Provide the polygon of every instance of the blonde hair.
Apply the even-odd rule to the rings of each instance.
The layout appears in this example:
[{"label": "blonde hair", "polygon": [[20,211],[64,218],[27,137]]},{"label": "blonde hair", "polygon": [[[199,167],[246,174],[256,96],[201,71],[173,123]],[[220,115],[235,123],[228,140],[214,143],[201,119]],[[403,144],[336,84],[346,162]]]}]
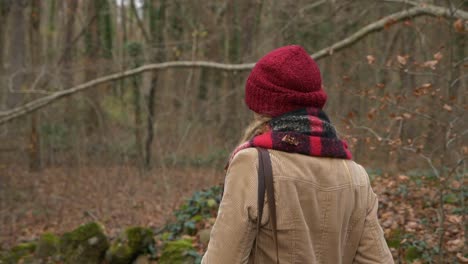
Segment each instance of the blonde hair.
[{"label": "blonde hair", "polygon": [[254,112],[254,117],[253,119],[244,131],[243,135],[240,140],[239,145],[244,143],[249,140],[255,136],[263,133],[267,131],[268,129],[268,123],[271,119],[271,117],[262,115],[255,113]]}]

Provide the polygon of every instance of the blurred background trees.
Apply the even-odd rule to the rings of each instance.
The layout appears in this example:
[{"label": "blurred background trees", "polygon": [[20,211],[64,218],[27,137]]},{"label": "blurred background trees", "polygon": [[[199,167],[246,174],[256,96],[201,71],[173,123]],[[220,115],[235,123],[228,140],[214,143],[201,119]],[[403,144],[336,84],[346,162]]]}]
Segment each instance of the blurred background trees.
[{"label": "blurred background trees", "polygon": [[[43,96],[107,74],[151,63],[182,60],[191,61],[203,60],[230,63],[254,62],[271,49],[288,44],[302,44],[311,54],[348,36],[370,23],[390,14],[410,8],[418,3],[399,1],[224,1],[153,1],[149,0],[49,1],[2,1],[1,8],[3,22],[0,26],[1,68],[0,79],[3,88],[0,99],[1,110],[7,110]],[[251,117],[242,101],[244,82],[248,72],[224,71],[202,68],[174,69],[169,68],[103,84],[31,115],[2,126],[2,160],[17,163],[28,162],[32,170],[79,160],[84,163],[119,163],[123,160],[138,166],[182,163],[212,155],[223,159],[236,142],[240,132]],[[465,51],[465,21],[439,16],[426,16],[387,25],[381,32],[362,39],[356,44],[320,61],[326,89],[331,96],[326,108],[343,134],[350,137],[356,159],[364,163],[372,158],[373,167],[410,169],[420,166],[406,155],[397,155],[390,144],[374,144],[376,149],[369,149],[372,134],[349,127],[349,123],[376,129],[405,143],[419,135],[426,139],[419,142],[427,147],[442,140],[436,131],[437,123],[417,120],[424,113],[429,116],[463,108],[466,104]],[[462,1],[437,1],[433,3],[448,10],[464,10],[466,3]],[[410,109],[402,108],[401,100],[405,101]],[[411,116],[411,110],[420,112]]]},{"label": "blurred background trees", "polygon": [[[435,13],[396,21],[388,20],[382,28],[340,51],[330,50],[319,62],[329,99],[326,109],[342,137],[348,140],[356,160],[378,175],[418,174],[435,180],[439,207],[438,221],[444,222],[444,203],[448,194],[456,195],[464,213],[467,140],[467,19],[461,19],[457,12],[468,12],[468,2],[461,0],[404,1],[346,0],[315,1],[297,0],[216,1],[154,0],[1,0],[0,5],[0,117],[9,110],[29,102],[99,77],[149,64],[170,61],[210,61],[234,64],[254,62],[267,52],[282,45],[299,44],[312,54],[352,35],[371,23],[394,13],[409,11],[416,6],[435,6],[446,11],[446,15]],[[63,167],[73,170],[88,167],[128,166],[144,174],[158,173],[158,169],[206,167],[214,168],[221,176],[226,159],[252,115],[243,102],[243,86],[249,71],[220,70],[202,67],[161,69],[103,83],[0,126],[0,178],[11,174],[10,168],[28,168],[32,172],[50,168]],[[444,232],[442,223],[439,232],[442,241]]]}]

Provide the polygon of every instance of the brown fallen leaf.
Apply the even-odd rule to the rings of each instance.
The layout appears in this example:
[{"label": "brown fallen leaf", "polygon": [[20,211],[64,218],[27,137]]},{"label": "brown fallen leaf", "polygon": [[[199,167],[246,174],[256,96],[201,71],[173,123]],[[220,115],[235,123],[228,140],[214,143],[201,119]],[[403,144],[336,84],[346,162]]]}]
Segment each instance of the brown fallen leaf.
[{"label": "brown fallen leaf", "polygon": [[462,239],[458,238],[456,239],[455,239],[447,241],[446,246],[447,250],[450,252],[455,252],[462,249],[464,245],[464,241]]},{"label": "brown fallen leaf", "polygon": [[419,227],[419,224],[417,222],[411,221],[406,224],[406,225],[411,228],[415,229]]},{"label": "brown fallen leaf", "polygon": [[453,180],[451,183],[451,187],[455,189],[460,189],[462,185],[459,181]]},{"label": "brown fallen leaf", "polygon": [[399,175],[398,178],[400,181],[404,182],[409,180],[409,177],[405,175]]},{"label": "brown fallen leaf", "polygon": [[456,224],[460,224],[461,223],[463,218],[462,219],[462,215],[447,215],[446,218],[449,222]]}]

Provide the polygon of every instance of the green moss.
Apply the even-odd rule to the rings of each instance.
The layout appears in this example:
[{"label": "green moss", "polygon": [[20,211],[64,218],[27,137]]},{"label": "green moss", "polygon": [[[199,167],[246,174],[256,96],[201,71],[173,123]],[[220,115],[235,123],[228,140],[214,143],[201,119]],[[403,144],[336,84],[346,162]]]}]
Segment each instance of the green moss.
[{"label": "green moss", "polygon": [[153,236],[153,232],[152,230],[148,228],[136,227],[131,227],[125,230],[125,235],[128,242],[129,247],[138,252],[138,253],[142,253],[146,251],[147,247],[154,243]]},{"label": "green moss", "polygon": [[0,263],[11,264],[15,264],[20,262],[20,261],[24,263],[28,262],[32,259],[32,255],[34,252],[36,248],[36,244],[34,243],[22,243],[14,247],[7,253],[3,256]]},{"label": "green moss", "polygon": [[418,248],[414,246],[411,246],[407,248],[405,254],[405,259],[411,263],[412,262],[417,259],[421,257],[421,253],[418,249]]},{"label": "green moss", "polygon": [[100,225],[94,222],[91,222],[83,225],[72,231],[63,235],[60,240],[60,254],[65,263],[75,264],[76,263],[98,263],[102,260],[109,245],[106,237]]},{"label": "green moss", "polygon": [[391,231],[387,240],[387,243],[389,247],[398,249],[401,245],[401,241],[403,237],[402,234],[401,230],[398,228]]},{"label": "green moss", "polygon": [[51,257],[57,254],[59,249],[59,244],[60,240],[59,237],[58,237],[53,234],[49,233],[44,233],[40,238],[37,243],[37,247],[35,251],[35,254],[36,258],[44,259],[50,257]]},{"label": "green moss", "polygon": [[163,248],[162,254],[160,258],[158,263],[163,264],[187,264],[194,263],[196,258],[190,253],[194,250],[191,240],[187,239],[178,240],[167,242]]},{"label": "green moss", "polygon": [[116,240],[111,246],[109,250],[106,253],[106,259],[109,263],[116,264],[125,263],[129,263],[135,259],[139,255],[147,252],[149,247],[154,244],[153,236],[153,232],[151,229],[139,227],[130,227],[125,230]]},{"label": "green moss", "polygon": [[458,200],[458,198],[456,194],[452,193],[447,193],[449,194],[444,195],[443,199],[445,203],[452,204],[457,204]]},{"label": "green moss", "polygon": [[131,262],[134,257],[135,253],[127,244],[117,243],[113,243],[107,251],[106,254],[106,261],[110,264],[124,264],[131,263]]}]

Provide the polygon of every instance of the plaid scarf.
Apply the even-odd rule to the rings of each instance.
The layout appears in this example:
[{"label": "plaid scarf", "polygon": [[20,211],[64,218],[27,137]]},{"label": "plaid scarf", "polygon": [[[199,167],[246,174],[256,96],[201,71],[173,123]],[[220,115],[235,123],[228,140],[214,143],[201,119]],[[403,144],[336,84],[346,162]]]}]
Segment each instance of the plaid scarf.
[{"label": "plaid scarf", "polygon": [[269,121],[269,127],[268,131],[262,134],[255,136],[250,140],[237,147],[231,155],[230,161],[234,157],[236,153],[243,149],[251,147],[258,147],[294,153],[298,153],[311,156],[347,159],[351,159],[352,156],[345,141],[339,139],[334,128],[325,112],[317,108],[306,108],[293,111],[274,118]]}]

